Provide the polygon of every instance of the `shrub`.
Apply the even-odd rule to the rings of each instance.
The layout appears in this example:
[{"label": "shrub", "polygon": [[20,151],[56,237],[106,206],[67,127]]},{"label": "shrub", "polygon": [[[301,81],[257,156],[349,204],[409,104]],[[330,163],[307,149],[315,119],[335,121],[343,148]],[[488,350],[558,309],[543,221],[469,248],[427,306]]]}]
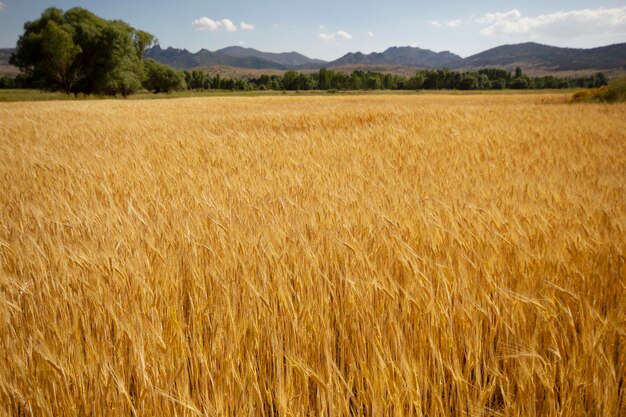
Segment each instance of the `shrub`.
[{"label": "shrub", "polygon": [[595,89],[580,90],[575,92],[572,97],[572,102],[602,102],[609,103],[626,101],[626,77],[612,81],[608,86],[604,85]]}]

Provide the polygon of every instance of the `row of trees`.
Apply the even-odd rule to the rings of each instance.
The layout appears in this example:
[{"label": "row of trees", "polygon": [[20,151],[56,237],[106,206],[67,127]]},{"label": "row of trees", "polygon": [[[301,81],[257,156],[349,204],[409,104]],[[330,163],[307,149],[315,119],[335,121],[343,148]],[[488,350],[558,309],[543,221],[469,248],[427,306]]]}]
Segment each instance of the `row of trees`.
[{"label": "row of trees", "polygon": [[[49,8],[43,12],[40,18],[24,25],[24,32],[18,40],[16,52],[11,58],[10,63],[20,68],[22,75],[12,81],[14,87],[35,87],[43,89],[62,91],[66,93],[101,94],[126,96],[144,88],[158,92],[185,88],[184,79],[182,74],[154,61],[144,60],[144,53],[157,42],[155,37],[149,33],[136,29],[121,20],[105,20],[82,8],[73,8],[65,12],[56,8]],[[2,85],[12,84],[7,78],[1,80]]]},{"label": "row of trees", "polygon": [[[444,70],[423,71],[410,76],[403,76],[374,72],[355,71],[351,74],[333,71],[323,68],[318,73],[310,74],[288,71],[283,76],[275,75],[265,75],[255,78],[244,78],[238,79],[222,77],[219,73],[214,75],[201,71],[176,71],[149,58],[142,62],[143,68],[141,87],[151,92],[162,93],[184,90],[233,90],[248,91],[259,90],[290,91],[301,90],[427,90],[450,89],[455,90],[532,89],[597,88],[608,83],[607,77],[601,72],[591,76],[574,78],[560,78],[552,76],[536,77],[528,77],[520,73],[514,75],[502,69],[484,69],[473,72],[459,72]],[[31,78],[21,75],[14,78],[6,76],[0,78],[0,88],[45,88],[45,84],[33,82]],[[133,92],[127,88],[117,91],[124,95]],[[77,89],[66,92],[84,92]],[[109,89],[105,93],[116,93]]]},{"label": "row of trees", "polygon": [[552,76],[536,77],[527,77],[519,68],[513,73],[500,69],[484,69],[464,72],[445,70],[420,71],[410,77],[377,72],[354,71],[350,74],[322,68],[316,73],[299,73],[295,71],[288,71],[281,76],[275,75],[263,75],[257,78],[235,79],[223,78],[218,74],[213,76],[200,71],[185,71],[184,76],[187,87],[192,90],[211,89],[236,90],[392,90],[437,90],[441,89],[460,90],[527,89],[597,88],[608,83],[607,77],[600,72],[592,76],[573,78],[560,78]]}]

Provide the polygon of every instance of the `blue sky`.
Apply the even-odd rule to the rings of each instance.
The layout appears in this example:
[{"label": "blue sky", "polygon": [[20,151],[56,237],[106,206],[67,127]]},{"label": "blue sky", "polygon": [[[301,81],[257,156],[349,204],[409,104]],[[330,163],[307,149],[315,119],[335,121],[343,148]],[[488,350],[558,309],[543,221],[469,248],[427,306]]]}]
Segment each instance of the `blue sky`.
[{"label": "blue sky", "polygon": [[240,45],[270,52],[297,51],[314,58],[335,59],[348,52],[359,51],[366,52],[381,51],[390,46],[416,46],[437,51],[447,50],[465,56],[502,44],[532,41],[558,46],[579,47],[593,47],[626,41],[626,0],[513,1],[501,0],[448,1],[394,0],[383,1],[311,0],[270,0],[266,1],[236,0],[229,1],[187,0],[0,0],[0,47],[13,47],[25,21],[36,19],[45,8],[54,6],[65,10],[75,6],[84,7],[107,19],[122,19],[134,26],[156,35],[163,47],[186,48],[194,52],[202,48],[213,50],[232,45]]}]

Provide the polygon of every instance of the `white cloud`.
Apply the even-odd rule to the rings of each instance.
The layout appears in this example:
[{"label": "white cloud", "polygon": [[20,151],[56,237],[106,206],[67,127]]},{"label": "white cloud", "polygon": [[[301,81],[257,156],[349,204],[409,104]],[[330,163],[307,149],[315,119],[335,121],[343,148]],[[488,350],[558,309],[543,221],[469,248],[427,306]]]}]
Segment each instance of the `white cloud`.
[{"label": "white cloud", "polygon": [[344,31],[337,31],[336,34],[337,38],[348,40],[352,39],[352,35]]},{"label": "white cloud", "polygon": [[240,28],[243,30],[254,30],[255,28],[255,26],[254,25],[243,22],[240,23]]},{"label": "white cloud", "polygon": [[511,35],[548,36],[566,38],[605,34],[626,34],[626,7],[619,8],[605,8],[564,11],[533,17],[524,17],[520,11],[515,9],[504,13],[487,13],[475,22],[487,25],[479,32],[485,36]]},{"label": "white cloud", "polygon": [[489,13],[485,14],[483,17],[476,19],[476,22],[481,23],[493,23],[501,21],[511,20],[515,20],[521,18],[521,14],[518,9],[514,9],[507,12],[501,13],[503,12]]},{"label": "white cloud", "polygon": [[200,31],[214,31],[223,29],[229,32],[233,32],[237,31],[236,25],[229,19],[223,19],[219,21],[215,21],[207,17],[203,17],[192,22],[192,27]]},{"label": "white cloud", "polygon": [[235,32],[237,31],[237,27],[236,26],[231,20],[227,19],[224,19],[220,21],[221,25],[226,31],[231,32]]},{"label": "white cloud", "polygon": [[6,6],[6,4],[4,2],[0,1],[0,11],[2,11]]},{"label": "white cloud", "polygon": [[238,44],[242,46],[246,44],[245,43],[244,41],[239,41]]},{"label": "white cloud", "polygon": [[329,41],[337,39],[340,40],[350,40],[353,38],[352,35],[347,32],[343,31],[336,31],[338,32],[327,34],[329,33],[320,33],[318,34],[319,38],[325,41]]},{"label": "white cloud", "polygon": [[326,29],[326,26],[324,24],[320,24],[319,27],[320,30],[322,30]]},{"label": "white cloud", "polygon": [[[455,20],[448,20],[445,24],[446,27],[453,28],[460,26],[462,24],[462,20],[457,19]],[[444,23],[443,23],[438,20],[428,20],[428,24],[432,27],[436,28],[440,28],[444,27]]]},{"label": "white cloud", "polygon": [[371,31],[367,31],[367,36],[370,38],[372,38],[376,35]]},{"label": "white cloud", "polygon": [[192,27],[198,30],[204,31],[205,30],[209,30],[213,31],[218,29],[219,27],[219,22],[213,21],[214,20],[207,18],[209,17],[203,17],[201,18],[193,21],[192,23]]}]

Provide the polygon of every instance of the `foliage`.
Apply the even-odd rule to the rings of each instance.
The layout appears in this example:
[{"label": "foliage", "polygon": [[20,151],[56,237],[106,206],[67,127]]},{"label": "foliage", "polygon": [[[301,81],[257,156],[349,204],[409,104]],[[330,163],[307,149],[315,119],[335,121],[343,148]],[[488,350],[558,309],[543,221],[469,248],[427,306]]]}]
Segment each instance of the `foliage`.
[{"label": "foliage", "polygon": [[143,85],[144,88],[155,93],[166,93],[183,90],[187,87],[183,73],[174,70],[166,66],[151,59],[147,59],[144,61],[145,73],[145,79]]},{"label": "foliage", "polygon": [[518,77],[513,77],[510,72],[500,69],[485,69],[464,72],[445,70],[435,70],[421,71],[409,77],[369,71],[355,71],[350,74],[323,68],[316,73],[299,73],[294,70],[286,71],[282,77],[275,75],[264,75],[254,78],[235,79],[221,77],[219,73],[214,76],[201,71],[184,71],[185,79],[189,89],[198,90],[218,89],[229,90],[292,90],[422,90],[479,90],[518,89],[559,89],[577,87],[598,87],[607,83],[607,79],[602,72],[590,77],[568,78],[558,78],[553,76],[529,77],[522,74],[519,68],[517,72]]},{"label": "foliage", "polygon": [[626,101],[626,77],[618,79],[611,82],[608,86],[604,85],[596,89],[579,90],[574,93],[572,97],[572,102],[604,102],[609,103]]},{"label": "foliage", "polygon": [[43,89],[60,90],[67,93],[106,94],[126,96],[135,92],[140,88],[143,77],[143,68],[142,59],[145,52],[155,41],[154,37],[146,32],[138,30],[119,20],[107,21],[82,8],[73,8],[65,12],[56,8],[49,8],[43,12],[40,18],[24,24],[24,32],[18,40],[16,52],[11,58],[11,63],[19,67],[23,74],[29,78],[31,83]]}]

